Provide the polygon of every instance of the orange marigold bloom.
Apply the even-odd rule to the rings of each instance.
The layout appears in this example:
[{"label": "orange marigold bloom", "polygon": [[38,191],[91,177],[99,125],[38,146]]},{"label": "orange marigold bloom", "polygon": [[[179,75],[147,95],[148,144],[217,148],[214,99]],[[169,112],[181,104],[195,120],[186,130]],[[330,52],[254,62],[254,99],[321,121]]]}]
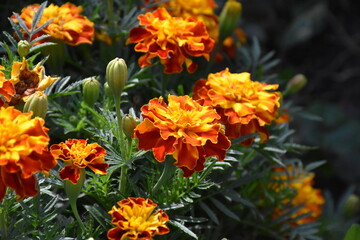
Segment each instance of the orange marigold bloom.
[{"label": "orange marigold bloom", "polygon": [[[178,17],[187,18],[191,17],[203,22],[206,26],[208,32],[211,38],[217,41],[219,34],[219,21],[218,17],[215,13],[215,9],[218,7],[214,0],[194,0],[190,1],[184,0],[171,0],[166,2],[160,3],[156,6],[166,8],[173,17]],[[161,0],[156,0],[153,2],[158,2]]]},{"label": "orange marigold bloom", "polygon": [[166,224],[169,220],[168,215],[160,209],[155,212],[152,211],[158,206],[149,199],[138,198],[130,197],[130,198],[122,200],[118,202],[119,208],[115,206],[109,212],[112,216],[112,224],[117,226],[108,231],[107,235],[108,239],[113,240],[137,239],[140,240],[152,240],[154,235],[162,235],[166,234],[170,231]]},{"label": "orange marigold bloom", "polygon": [[226,138],[218,121],[221,118],[211,106],[202,106],[188,96],[178,96],[168,95],[168,104],[165,103],[162,97],[150,100],[149,104],[145,105],[141,108],[144,121],[137,126],[134,131],[134,135],[139,139],[138,144],[138,149],[152,150],[156,160],[160,162],[164,161],[167,154],[172,154],[175,160],[175,165],[182,169],[186,178],[190,176],[195,172],[203,171],[206,157],[215,156],[221,161],[225,158],[226,151],[230,146],[230,141]]},{"label": "orange marigold bloom", "polygon": [[106,154],[106,150],[96,143],[87,144],[87,140],[69,139],[67,141],[57,144],[53,144],[50,148],[51,152],[55,158],[60,159],[65,162],[65,166],[59,173],[60,178],[64,180],[68,180],[75,184],[76,184],[80,177],[80,168],[86,168],[87,166],[97,174],[105,175],[108,164],[104,162],[104,158]]},{"label": "orange marigold bloom", "polygon": [[0,107],[0,202],[4,198],[7,187],[14,189],[18,196],[18,200],[22,200],[25,196],[35,196],[38,192],[36,185],[36,179],[34,174],[41,171],[47,175],[49,170],[56,166],[57,162],[48,150],[48,146],[50,139],[47,133],[48,129],[44,127],[44,120],[37,117],[31,119],[32,113],[23,113],[11,107],[6,108]]},{"label": "orange marigold bloom", "polygon": [[13,62],[11,74],[11,81],[15,88],[15,94],[13,95],[9,105],[15,106],[21,101],[26,102],[30,95],[31,95],[37,91],[43,91],[55,81],[59,79],[59,77],[51,77],[45,75],[45,68],[38,63],[31,71],[29,68],[29,64],[27,59],[23,58],[23,62]]},{"label": "orange marigold bloom", "polygon": [[[264,126],[270,124],[275,119],[279,105],[280,92],[269,92],[278,88],[277,84],[267,84],[250,80],[250,74],[246,72],[240,73],[231,73],[227,69],[214,74],[209,74],[208,79],[202,79],[197,82],[194,87],[193,94],[193,99],[202,99],[205,105],[209,105],[215,107],[218,113],[221,117],[221,122],[226,126],[225,135],[232,139],[237,138],[241,136],[258,132],[262,143],[268,140],[268,133]],[[241,143],[244,145],[250,145],[254,138],[250,138]]]},{"label": "orange marigold bloom", "polygon": [[4,73],[1,71],[5,69],[4,67],[0,65],[0,107],[4,106],[5,104],[5,102],[9,102],[11,99],[11,98],[15,93],[15,89],[11,81],[6,79]]},{"label": "orange marigold bloom", "polygon": [[138,59],[140,67],[151,66],[151,58],[159,57],[161,62],[165,67],[164,73],[177,73],[183,70],[182,66],[185,62],[188,72],[192,73],[196,70],[197,66],[191,59],[190,56],[199,57],[203,56],[209,61],[210,53],[214,47],[214,40],[210,38],[205,26],[203,22],[191,18],[185,19],[178,17],[173,17],[163,8],[158,8],[156,11],[147,13],[139,16],[140,25],[145,27],[136,27],[131,30],[126,44],[137,43],[134,51],[146,53]]},{"label": "orange marigold bloom", "polygon": [[[283,180],[285,184],[281,184],[279,188],[286,187],[291,188],[296,190],[296,196],[292,200],[288,199],[284,199],[284,205],[290,201],[292,206],[305,205],[296,212],[292,214],[291,218],[294,219],[303,214],[312,213],[308,216],[300,219],[290,224],[298,225],[310,222],[316,221],[317,218],[321,216],[322,210],[322,206],[325,202],[324,198],[320,189],[313,188],[313,180],[316,174],[312,173],[307,173],[302,170],[297,175],[291,174],[291,171],[292,167],[289,166],[288,169],[291,175],[288,180],[287,175],[278,175],[273,177],[274,180]],[[279,216],[285,211],[278,209],[274,216]],[[277,168],[273,171],[278,172],[285,172],[285,168]]]},{"label": "orange marigold bloom", "polygon": [[[70,45],[78,45],[84,43],[92,44],[94,36],[94,23],[89,20],[84,16],[80,14],[83,10],[81,6],[77,6],[69,2],[59,6],[52,4],[45,8],[42,17],[39,22],[37,27],[43,24],[52,18],[54,20],[38,33],[34,35],[33,39],[40,36],[44,34],[48,34],[55,38],[65,42]],[[33,4],[23,9],[20,16],[24,21],[29,29],[32,24],[32,19],[35,13],[38,9],[40,5],[38,4]],[[17,21],[15,16],[10,17],[15,21]]]}]

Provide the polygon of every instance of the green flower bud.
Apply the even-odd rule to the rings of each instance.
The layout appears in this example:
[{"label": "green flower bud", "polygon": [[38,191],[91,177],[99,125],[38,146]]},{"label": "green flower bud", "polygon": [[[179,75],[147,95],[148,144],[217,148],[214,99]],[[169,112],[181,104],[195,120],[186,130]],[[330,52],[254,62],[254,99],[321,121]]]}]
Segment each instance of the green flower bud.
[{"label": "green flower bud", "polygon": [[241,15],[242,10],[242,6],[241,3],[235,0],[227,0],[220,14],[219,20],[220,42],[222,42],[226,37],[230,36],[238,25]]},{"label": "green flower bud", "polygon": [[31,44],[25,40],[21,40],[18,42],[18,46],[17,50],[20,57],[20,59],[21,59],[27,55],[28,54],[30,50]]},{"label": "green flower bud", "polygon": [[44,119],[46,115],[48,107],[48,101],[47,97],[44,93],[40,91],[37,91],[29,97],[25,103],[23,110],[23,112],[28,112],[32,111],[33,113],[32,117],[40,117]]},{"label": "green flower bud", "polygon": [[106,78],[109,86],[113,93],[114,97],[119,99],[121,97],[121,93],[124,88],[127,76],[127,66],[125,62],[122,58],[116,58],[114,59],[108,63],[106,70]]},{"label": "green flower bud", "polygon": [[122,119],[122,124],[121,124],[123,131],[125,135],[128,139],[131,139],[135,128],[136,128],[137,124],[137,122],[135,118],[131,115],[129,114],[125,114],[125,115]]},{"label": "green flower bud", "polygon": [[83,84],[83,95],[85,103],[89,105],[91,107],[93,107],[95,102],[98,100],[100,91],[100,84],[98,80],[94,77],[92,77],[84,79]]},{"label": "green flower bud", "polygon": [[105,93],[108,98],[113,98],[114,94],[113,96],[113,93],[108,84],[108,82],[105,82],[104,85],[104,89]]},{"label": "green flower bud", "polygon": [[291,78],[287,84],[286,88],[283,94],[283,95],[292,94],[293,94],[299,91],[303,88],[304,88],[307,83],[307,78],[302,74],[298,74]]},{"label": "green flower bud", "polygon": [[360,206],[360,200],[358,196],[354,194],[352,194],[346,199],[344,207],[344,212],[345,216],[350,217],[354,216],[358,211]]}]

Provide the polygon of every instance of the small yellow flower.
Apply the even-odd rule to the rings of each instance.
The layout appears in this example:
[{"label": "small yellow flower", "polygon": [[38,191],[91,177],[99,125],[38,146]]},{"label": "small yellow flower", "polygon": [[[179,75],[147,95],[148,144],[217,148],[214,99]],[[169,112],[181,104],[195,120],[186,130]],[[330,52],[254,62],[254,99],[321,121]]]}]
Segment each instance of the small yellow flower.
[{"label": "small yellow flower", "polygon": [[27,59],[23,58],[23,62],[14,62],[12,67],[11,76],[11,81],[15,88],[16,93],[12,98],[9,105],[15,106],[22,101],[26,102],[30,95],[34,94],[37,91],[43,91],[57,80],[60,78],[58,77],[51,77],[45,75],[45,68],[38,63],[31,71],[29,68],[29,64]]},{"label": "small yellow flower", "polygon": [[113,240],[138,239],[143,239],[152,240],[154,235],[161,235],[166,234],[170,231],[166,224],[169,220],[168,215],[160,209],[155,212],[154,211],[157,205],[149,199],[138,198],[130,197],[130,198],[122,200],[118,202],[119,208],[115,206],[109,212],[112,216],[112,223],[116,226],[108,231],[107,235],[108,239]]},{"label": "small yellow flower", "polygon": [[104,162],[104,158],[106,154],[106,150],[96,143],[87,144],[87,140],[72,139],[68,139],[67,141],[57,144],[53,144],[50,148],[51,152],[54,156],[56,158],[60,159],[65,162],[65,166],[59,173],[60,178],[64,180],[68,180],[75,184],[76,184],[80,177],[80,169],[88,167],[96,173],[98,174],[105,175],[108,164]]}]

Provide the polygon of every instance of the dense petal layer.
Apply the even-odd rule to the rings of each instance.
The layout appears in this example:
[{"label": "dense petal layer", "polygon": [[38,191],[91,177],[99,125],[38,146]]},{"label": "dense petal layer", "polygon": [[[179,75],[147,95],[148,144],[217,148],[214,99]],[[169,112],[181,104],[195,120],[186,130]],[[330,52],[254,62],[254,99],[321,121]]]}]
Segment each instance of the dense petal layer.
[{"label": "dense petal layer", "polygon": [[68,180],[76,184],[80,177],[80,168],[88,167],[96,173],[98,174],[105,175],[108,164],[104,162],[104,158],[106,154],[106,150],[96,143],[87,144],[87,140],[81,139],[68,139],[67,141],[52,145],[50,148],[52,155],[56,158],[60,159],[65,162],[65,166],[59,173],[60,177],[64,180]]},{"label": "dense petal layer", "polygon": [[50,140],[47,133],[48,129],[44,127],[44,120],[37,117],[31,119],[31,113],[22,113],[12,107],[5,108],[1,106],[0,111],[0,197],[0,202],[4,196],[7,187],[14,189],[20,200],[27,196],[35,196],[38,192],[36,185],[35,173],[42,172],[47,175],[49,170],[53,168],[57,163],[55,159],[47,149]]},{"label": "dense petal layer", "polygon": [[[271,179],[278,181],[283,181],[284,184],[277,185],[276,191],[278,191],[282,188],[290,188],[296,190],[296,194],[292,201],[285,199],[284,202],[285,206],[289,201],[293,207],[302,205],[302,207],[291,215],[291,219],[295,219],[304,214],[311,214],[307,216],[291,222],[292,225],[298,225],[310,222],[313,222],[321,216],[322,210],[322,206],[325,202],[325,200],[320,189],[313,188],[313,182],[315,175],[314,173],[308,173],[301,169],[294,169],[292,165],[288,165],[286,170],[285,168],[281,167],[272,170],[276,173]],[[280,216],[285,211],[281,209],[277,209],[277,212],[274,213],[274,217]],[[286,175],[286,171],[288,172]]]},{"label": "dense petal layer", "polygon": [[209,55],[214,47],[215,42],[210,37],[203,22],[190,18],[185,19],[178,17],[172,17],[165,8],[159,8],[155,11],[138,16],[140,27],[136,27],[131,30],[126,44],[135,43],[135,51],[146,53],[138,59],[140,67],[150,66],[152,58],[159,57],[160,61],[165,67],[164,73],[172,73],[181,72],[183,69],[184,62],[189,72],[194,72],[196,68],[196,64],[191,60],[191,56],[198,57],[204,56],[209,61]]},{"label": "dense petal layer", "polygon": [[[70,45],[78,45],[83,43],[87,43],[91,44],[93,40],[94,36],[94,23],[89,20],[85,16],[81,15],[82,10],[82,6],[77,6],[69,2],[59,6],[52,4],[45,8],[42,17],[39,22],[37,26],[38,27],[51,19],[51,23],[49,24],[39,32],[33,36],[33,39],[42,35],[48,34],[57,39],[61,40]],[[32,24],[32,20],[35,13],[38,9],[40,5],[38,4],[34,4],[22,9],[20,16],[24,21],[28,28],[31,28]],[[17,21],[15,16],[10,17],[15,21]]]},{"label": "dense petal layer", "polygon": [[149,104],[141,108],[144,121],[137,126],[134,131],[134,135],[139,139],[138,144],[139,149],[152,150],[154,155],[155,159],[161,162],[165,160],[165,155],[172,155],[175,160],[175,165],[184,170],[184,176],[188,177],[196,171],[202,171],[204,167],[205,157],[217,156],[220,161],[224,159],[226,151],[230,146],[230,141],[225,137],[220,124],[217,121],[221,118],[211,106],[203,106],[187,96],[177,96],[169,95],[168,100],[168,104],[166,104],[162,97],[150,100]]},{"label": "dense petal layer", "polygon": [[119,201],[118,204],[119,207],[115,206],[108,212],[112,217],[111,223],[116,226],[108,231],[107,237],[112,240],[137,239],[147,239],[151,240],[153,236],[166,234],[170,231],[166,224],[169,220],[167,214],[160,209],[154,212],[157,205],[149,199],[140,198],[136,198],[130,197],[130,198]]},{"label": "dense petal layer", "polygon": [[[249,73],[230,73],[228,69],[222,70],[224,71],[209,75],[207,80],[202,79],[197,82],[194,87],[193,94],[194,99],[202,100],[202,103],[207,106],[209,105],[215,107],[218,113],[221,117],[221,122],[226,126],[226,135],[232,139],[249,134],[256,133],[260,133],[260,142],[265,142],[268,138],[268,134],[264,126],[270,124],[277,116],[277,111],[280,105],[280,93],[275,91],[279,86],[275,84],[268,84],[252,81]],[[250,138],[241,144],[247,145],[251,144],[254,138]]]}]

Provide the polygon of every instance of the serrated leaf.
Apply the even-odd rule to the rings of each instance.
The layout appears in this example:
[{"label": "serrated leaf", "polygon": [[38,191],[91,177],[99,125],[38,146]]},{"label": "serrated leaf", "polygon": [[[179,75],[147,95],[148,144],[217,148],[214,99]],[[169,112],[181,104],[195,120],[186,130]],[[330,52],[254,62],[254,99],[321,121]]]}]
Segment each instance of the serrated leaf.
[{"label": "serrated leaf", "polygon": [[51,35],[45,34],[42,35],[34,39],[29,43],[32,44],[33,44],[47,38],[51,37]]},{"label": "serrated leaf", "polygon": [[104,211],[100,211],[99,209],[101,208],[97,207],[97,208],[93,206],[87,205],[84,206],[84,207],[96,220],[104,229],[108,229],[108,226],[104,223],[109,222],[108,214]]},{"label": "serrated leaf", "polygon": [[23,20],[17,13],[13,13],[18,21],[18,23],[23,30],[29,35],[30,35],[30,32],[28,28]]},{"label": "serrated leaf", "polygon": [[251,133],[253,134],[249,134],[242,136],[241,136],[238,138],[231,140],[231,144],[234,145],[236,145],[246,140],[256,136],[259,134],[255,133]]},{"label": "serrated leaf", "polygon": [[182,222],[197,223],[202,223],[208,221],[208,220],[209,219],[200,217],[198,218],[193,217],[189,216],[191,217],[182,216],[179,216],[175,217],[175,219],[180,221]]},{"label": "serrated leaf", "polygon": [[272,147],[264,147],[263,150],[277,153],[284,154],[287,152],[285,149],[283,149]]},{"label": "serrated leaf", "polygon": [[67,96],[75,94],[80,93],[80,91],[73,91],[71,92],[60,92],[52,94],[48,96],[48,100],[52,100],[59,97]]},{"label": "serrated leaf", "polygon": [[195,233],[194,233],[189,229],[185,226],[179,222],[172,220],[170,220],[169,223],[174,226],[178,228],[188,235],[195,239],[199,239],[198,238]]},{"label": "serrated leaf", "polygon": [[251,52],[253,57],[253,60],[254,62],[258,62],[260,57],[261,53],[260,45],[258,39],[255,37],[253,37],[253,40]]},{"label": "serrated leaf", "polygon": [[223,204],[219,201],[217,199],[211,198],[211,200],[216,207],[222,212],[229,217],[235,220],[239,221],[241,219],[238,216],[229,209]]},{"label": "serrated leaf", "polygon": [[12,27],[16,34],[20,39],[20,40],[24,40],[24,36],[20,29],[19,30],[19,26],[10,18],[7,19],[9,20]]},{"label": "serrated leaf", "polygon": [[32,31],[31,34],[34,35],[39,32],[51,23],[54,19],[50,19],[48,20],[44,23]]},{"label": "serrated leaf", "polygon": [[[42,16],[44,10],[47,4],[47,1],[46,1],[42,3],[37,10],[34,15],[32,19],[32,30],[34,30],[39,22]],[[33,32],[32,33],[33,35]]]},{"label": "serrated leaf", "polygon": [[3,33],[8,39],[12,45],[16,50],[17,47],[17,42],[10,34],[5,31],[3,31]]},{"label": "serrated leaf", "polygon": [[307,165],[306,164],[305,171],[308,172],[309,172],[321,166],[326,163],[326,160],[321,160],[323,161],[318,161],[311,163]]},{"label": "serrated leaf", "polygon": [[199,204],[200,206],[210,218],[211,220],[217,224],[219,224],[219,221],[216,215],[204,202],[200,202]]},{"label": "serrated leaf", "polygon": [[29,52],[33,52],[33,51],[37,50],[46,46],[49,46],[56,45],[56,43],[50,42],[44,42],[46,43],[42,43],[38,45],[34,46],[31,47]]}]

